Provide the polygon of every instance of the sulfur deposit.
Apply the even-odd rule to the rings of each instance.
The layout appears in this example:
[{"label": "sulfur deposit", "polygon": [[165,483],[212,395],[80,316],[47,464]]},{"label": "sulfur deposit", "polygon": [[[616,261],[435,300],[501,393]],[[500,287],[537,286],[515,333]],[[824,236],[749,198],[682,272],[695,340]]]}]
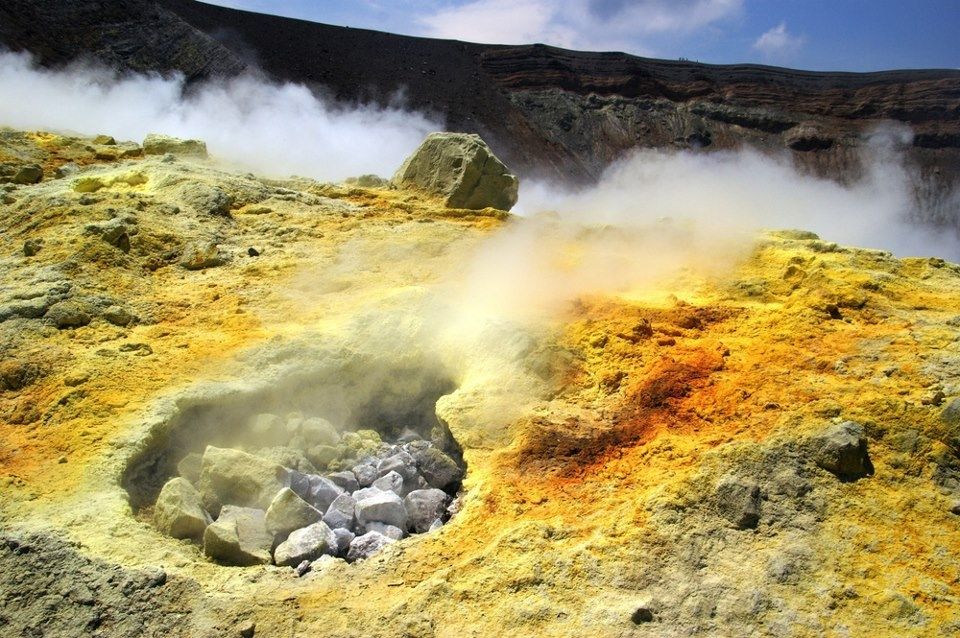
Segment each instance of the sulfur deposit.
[{"label": "sulfur deposit", "polygon": [[[896,258],[886,252],[845,247],[803,231],[772,231],[756,237],[728,270],[679,269],[650,286],[579,294],[536,322],[501,316],[477,306],[443,304],[465,284],[485,243],[523,226],[502,211],[448,208],[426,194],[378,183],[326,184],[299,178],[279,180],[232,173],[196,154],[142,154],[140,144],[33,132],[1,132],[3,256],[0,296],[0,634],[15,636],[583,636],[780,635],[952,636],[960,632],[960,266],[938,259]],[[565,238],[554,268],[567,272],[600,229]]]}]

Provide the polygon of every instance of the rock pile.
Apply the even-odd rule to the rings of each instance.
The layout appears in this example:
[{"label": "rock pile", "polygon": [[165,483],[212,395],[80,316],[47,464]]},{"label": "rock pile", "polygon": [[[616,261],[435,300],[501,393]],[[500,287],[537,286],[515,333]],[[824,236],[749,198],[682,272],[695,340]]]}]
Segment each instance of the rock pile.
[{"label": "rock pile", "polygon": [[453,503],[464,473],[462,466],[442,448],[442,435],[434,443],[411,430],[404,430],[395,443],[384,442],[376,430],[341,433],[327,420],[294,414],[285,419],[274,414],[259,414],[250,419],[240,438],[247,450],[207,446],[202,454],[187,454],[177,465],[180,476],[170,479],[162,488],[154,508],[154,521],[160,531],[170,536],[201,541],[206,555],[221,563],[232,565],[276,564],[298,568],[298,572],[305,571],[304,563],[328,555],[356,562],[407,536],[440,529],[454,511]]}]

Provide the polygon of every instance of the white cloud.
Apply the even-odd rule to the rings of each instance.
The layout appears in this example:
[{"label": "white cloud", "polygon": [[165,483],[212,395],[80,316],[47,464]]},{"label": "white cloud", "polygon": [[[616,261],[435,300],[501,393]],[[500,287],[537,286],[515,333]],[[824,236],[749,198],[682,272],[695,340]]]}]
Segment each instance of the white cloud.
[{"label": "white cloud", "polygon": [[797,36],[788,32],[785,21],[770,29],[759,37],[753,45],[754,50],[758,51],[765,59],[786,59],[796,54],[802,47],[805,41],[804,36]]},{"label": "white cloud", "polygon": [[419,21],[425,28],[426,34],[432,37],[458,39],[478,42],[515,44],[537,42],[548,42],[562,46],[572,46],[575,34],[562,25],[562,20],[558,19],[562,9],[561,4],[542,0],[477,0],[466,4],[444,8],[433,14],[422,17]]},{"label": "white cloud", "polygon": [[608,50],[621,49],[636,53],[651,53],[642,39],[649,36],[686,35],[738,14],[743,7],[743,0],[641,0],[630,2],[618,0],[474,0],[463,4],[448,3],[437,11],[417,17],[422,35],[486,43],[519,44],[541,42],[562,47],[593,50]]}]

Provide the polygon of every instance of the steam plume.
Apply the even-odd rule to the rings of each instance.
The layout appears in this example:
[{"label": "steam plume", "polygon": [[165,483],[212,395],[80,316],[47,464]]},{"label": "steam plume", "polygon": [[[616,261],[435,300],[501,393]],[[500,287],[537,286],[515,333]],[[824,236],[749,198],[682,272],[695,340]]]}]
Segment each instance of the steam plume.
[{"label": "steam plume", "polygon": [[389,176],[427,133],[443,126],[420,113],[404,110],[400,105],[384,108],[363,105],[343,106],[319,98],[303,85],[273,83],[251,76],[208,82],[185,93],[184,77],[134,74],[121,76],[96,65],[76,65],[60,70],[38,69],[26,54],[0,53],[0,86],[4,86],[4,99],[0,101],[0,124],[22,129],[40,129],[87,134],[107,133],[118,138],[138,141],[151,132],[203,139],[213,155],[238,168],[270,176],[303,175],[321,179],[336,180],[366,172]]}]

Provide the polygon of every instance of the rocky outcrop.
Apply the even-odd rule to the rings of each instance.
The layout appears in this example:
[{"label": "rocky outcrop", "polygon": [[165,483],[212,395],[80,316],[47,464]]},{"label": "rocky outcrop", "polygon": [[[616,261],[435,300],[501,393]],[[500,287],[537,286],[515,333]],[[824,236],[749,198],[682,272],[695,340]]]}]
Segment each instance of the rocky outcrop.
[{"label": "rocky outcrop", "polygon": [[416,150],[405,161],[391,180],[400,187],[416,188],[443,199],[446,206],[452,208],[473,209],[494,208],[507,211],[517,202],[519,181],[494,154],[480,136],[476,135],[442,132],[430,134]]},{"label": "rocky outcrop", "polygon": [[238,74],[252,58],[272,78],[323,86],[326,93],[351,102],[377,96],[385,102],[401,89],[410,107],[438,113],[453,131],[480,134],[506,163],[521,174],[582,182],[595,180],[606,165],[633,148],[731,149],[743,145],[790,153],[800,168],[843,181],[857,176],[861,169],[859,154],[865,132],[879,123],[890,120],[908,125],[915,135],[905,154],[919,173],[918,195],[927,203],[930,218],[959,224],[960,213],[944,194],[960,180],[960,70],[918,70],[869,73],[819,73],[752,65],[708,65],[691,62],[648,59],[621,53],[584,53],[541,45],[499,46],[406,37],[240,11],[187,0],[112,0],[95,4],[15,0],[0,5],[0,42],[15,50],[30,50],[46,64],[58,64],[78,56],[91,56],[123,69],[166,72],[178,70],[193,78]]},{"label": "rocky outcrop", "polygon": [[205,142],[194,139],[183,139],[161,134],[148,134],[143,141],[142,147],[144,155],[161,155],[170,154],[191,157],[206,158],[208,154]]}]

